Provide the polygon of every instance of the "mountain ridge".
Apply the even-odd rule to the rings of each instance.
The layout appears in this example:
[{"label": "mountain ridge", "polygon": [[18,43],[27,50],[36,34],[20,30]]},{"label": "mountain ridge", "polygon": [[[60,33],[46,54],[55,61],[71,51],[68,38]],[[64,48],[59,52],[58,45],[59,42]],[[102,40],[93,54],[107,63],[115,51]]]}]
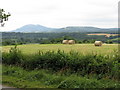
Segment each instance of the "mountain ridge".
[{"label": "mountain ridge", "polygon": [[32,24],[29,24],[25,25],[15,30],[11,31],[12,32],[24,32],[22,33],[26,32],[30,33],[28,32],[59,32],[57,33],[62,32],[118,32],[118,29],[116,28],[100,28],[96,27],[84,26],[69,26],[61,28],[51,28],[47,27],[37,24],[36,25]]}]

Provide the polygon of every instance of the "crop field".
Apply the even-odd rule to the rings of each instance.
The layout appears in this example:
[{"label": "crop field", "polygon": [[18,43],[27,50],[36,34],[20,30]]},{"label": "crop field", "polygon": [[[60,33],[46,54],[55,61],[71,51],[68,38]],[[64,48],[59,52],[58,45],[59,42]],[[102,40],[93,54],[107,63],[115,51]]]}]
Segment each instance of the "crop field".
[{"label": "crop field", "polygon": [[[104,44],[100,47],[95,47],[94,44],[80,44],[70,45],[56,44],[27,44],[25,45],[18,45],[17,47],[25,54],[30,54],[37,53],[39,51],[45,52],[47,51],[51,51],[64,50],[66,52],[72,51],[76,51],[84,54],[90,53],[105,54],[112,54],[114,50],[117,50],[118,48],[118,44]],[[4,52],[8,52],[11,47],[14,47],[14,45],[10,45],[12,46],[3,46],[2,51]]]},{"label": "crop field", "polygon": [[98,34],[94,33],[92,34],[86,34],[89,35],[103,35],[108,36],[106,35],[114,36],[118,36],[118,34],[112,34],[100,33],[96,33]]}]

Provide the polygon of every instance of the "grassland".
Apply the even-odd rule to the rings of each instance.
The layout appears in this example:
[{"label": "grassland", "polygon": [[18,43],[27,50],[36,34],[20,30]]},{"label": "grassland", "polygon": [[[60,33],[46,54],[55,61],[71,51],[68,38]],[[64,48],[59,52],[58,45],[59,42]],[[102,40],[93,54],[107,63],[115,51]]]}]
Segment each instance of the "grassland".
[{"label": "grassland", "polygon": [[32,71],[25,70],[19,67],[13,66],[7,66],[3,65],[4,70],[3,73],[3,84],[5,84],[9,86],[12,86],[18,88],[120,88],[120,83],[117,81],[116,81],[109,79],[105,78],[101,79],[97,79],[90,76],[83,77],[79,75],[75,74],[66,75],[62,75],[59,73],[53,73],[47,70],[30,70]]},{"label": "grassland", "polygon": [[[3,73],[2,71],[3,77],[3,83],[10,86],[22,88],[120,88],[120,57],[117,51],[113,51],[118,49],[118,45],[116,44],[105,44],[101,47],[96,47],[92,44],[78,44],[72,45],[52,44],[29,44],[27,45],[19,45],[18,47],[10,46],[3,46]],[[60,50],[64,50],[66,52],[64,52]],[[40,50],[42,52],[37,52]],[[68,52],[71,51],[72,49],[72,52]],[[15,47],[13,48],[10,47]]]},{"label": "grassland", "polygon": [[[88,53],[92,53],[105,54],[111,54],[114,50],[118,49],[118,44],[103,44],[103,46],[101,47],[96,47],[92,44],[80,44],[70,45],[56,44],[28,44],[26,45],[18,45],[18,48],[25,54],[32,54],[38,52],[39,50],[43,52],[50,51],[48,50],[53,51],[57,51],[58,49],[61,50],[65,50],[63,51],[68,52],[72,50],[75,51],[86,54]],[[3,46],[3,52],[8,52],[11,47],[15,47],[12,45],[10,46]]]}]

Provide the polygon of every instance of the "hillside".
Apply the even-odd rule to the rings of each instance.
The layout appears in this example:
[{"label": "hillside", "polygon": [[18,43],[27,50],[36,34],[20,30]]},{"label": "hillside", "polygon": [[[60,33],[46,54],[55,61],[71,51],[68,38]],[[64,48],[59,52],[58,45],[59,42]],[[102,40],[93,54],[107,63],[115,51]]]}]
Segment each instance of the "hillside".
[{"label": "hillside", "polygon": [[26,25],[17,29],[12,31],[13,32],[22,32],[27,33],[31,32],[35,33],[40,32],[54,32],[58,33],[63,32],[98,32],[96,33],[100,32],[104,33],[102,32],[107,33],[117,33],[118,32],[117,28],[112,29],[112,28],[107,29],[94,27],[86,27],[72,26],[60,28],[51,28],[40,25],[39,25],[30,24]]},{"label": "hillside", "polygon": [[30,24],[23,26],[17,29],[12,31],[13,32],[47,32],[51,30],[53,30],[53,28],[49,28],[41,25],[37,25]]}]

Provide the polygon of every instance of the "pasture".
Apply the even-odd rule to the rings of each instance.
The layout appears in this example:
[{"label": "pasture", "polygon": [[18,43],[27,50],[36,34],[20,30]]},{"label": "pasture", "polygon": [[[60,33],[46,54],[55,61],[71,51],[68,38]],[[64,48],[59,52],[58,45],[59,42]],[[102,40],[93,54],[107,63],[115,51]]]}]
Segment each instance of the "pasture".
[{"label": "pasture", "polygon": [[[78,44],[70,45],[56,44],[27,44],[25,45],[18,45],[17,47],[25,54],[33,54],[38,52],[39,51],[45,52],[47,51],[51,51],[64,50],[65,52],[74,51],[85,54],[90,53],[105,54],[111,54],[115,51],[113,50],[117,50],[118,48],[118,44],[104,44],[100,47],[95,47],[94,44]],[[11,47],[14,47],[14,45],[10,45],[12,46],[3,46],[2,51],[4,52],[8,52]]]},{"label": "pasture", "polygon": [[[14,87],[24,88],[28,88],[32,87],[36,88],[47,88],[45,87],[54,88],[83,88],[119,88],[120,86],[120,64],[119,62],[120,58],[118,54],[113,51],[119,48],[117,44],[104,44],[104,45],[100,47],[96,47],[92,44],[76,44],[72,45],[54,44],[28,44],[26,45],[18,45],[18,48],[11,46],[3,46],[3,52],[2,57],[3,69],[2,76],[3,74],[3,79],[2,83],[7,84]],[[11,52],[7,53],[11,47],[14,47],[9,51]],[[18,50],[19,48],[22,52],[22,53]],[[66,53],[62,52],[63,49]],[[74,51],[72,52],[68,52],[72,50]],[[93,54],[87,54],[89,53],[95,53]],[[43,52],[38,52],[39,50]],[[51,51],[56,51],[54,52],[49,52]],[[84,55],[80,53],[82,53],[86,54]],[[20,80],[19,82],[17,81]]]}]

